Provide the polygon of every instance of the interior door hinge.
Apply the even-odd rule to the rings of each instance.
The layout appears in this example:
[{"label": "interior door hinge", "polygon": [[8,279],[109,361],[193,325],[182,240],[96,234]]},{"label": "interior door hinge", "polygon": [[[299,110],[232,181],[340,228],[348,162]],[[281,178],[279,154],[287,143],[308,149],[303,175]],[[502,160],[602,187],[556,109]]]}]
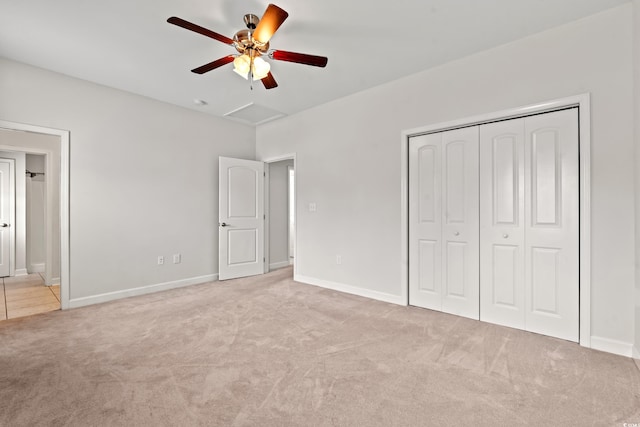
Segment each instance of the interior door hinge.
[{"label": "interior door hinge", "polygon": [[266,214],[263,214],[263,220],[266,220]]}]

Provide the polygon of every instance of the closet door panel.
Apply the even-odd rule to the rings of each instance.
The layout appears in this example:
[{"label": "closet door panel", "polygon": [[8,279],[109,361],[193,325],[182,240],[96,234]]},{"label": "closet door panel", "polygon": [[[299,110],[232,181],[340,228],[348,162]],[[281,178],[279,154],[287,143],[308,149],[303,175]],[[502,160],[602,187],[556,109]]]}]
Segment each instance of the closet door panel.
[{"label": "closet door panel", "polygon": [[480,320],[525,329],[524,255],[524,122],[521,118],[480,126],[480,196],[481,200],[480,213]]},{"label": "closet door panel", "polygon": [[443,249],[442,254],[442,311],[479,320],[479,218],[478,157],[478,127],[470,127],[444,132],[442,134],[442,204],[444,208],[442,230]]},{"label": "closet door panel", "polygon": [[441,280],[441,270],[442,266],[441,253],[442,249],[441,232],[442,223],[441,200],[441,134],[429,134],[410,138],[409,147],[409,301],[411,305],[438,310],[442,309]]},{"label": "closet door panel", "polygon": [[527,330],[578,342],[579,336],[579,181],[578,158],[578,109],[571,109],[525,118],[526,153],[525,166],[527,179],[525,192],[526,210],[531,213],[525,224],[527,240],[525,251],[526,260],[525,289],[527,298],[526,321]]}]

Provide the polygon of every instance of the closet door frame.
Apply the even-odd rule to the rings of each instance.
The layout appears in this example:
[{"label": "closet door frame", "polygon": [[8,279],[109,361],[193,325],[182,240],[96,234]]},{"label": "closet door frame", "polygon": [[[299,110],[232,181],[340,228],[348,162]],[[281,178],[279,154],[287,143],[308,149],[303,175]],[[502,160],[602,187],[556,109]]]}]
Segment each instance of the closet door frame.
[{"label": "closet door frame", "polygon": [[574,107],[578,107],[579,127],[579,174],[580,196],[580,217],[579,246],[580,250],[579,263],[580,284],[579,297],[579,345],[591,348],[591,273],[590,269],[591,261],[591,186],[590,182],[591,172],[591,141],[590,132],[591,124],[590,101],[590,93],[580,95],[479,115],[407,130],[401,132],[401,226],[402,294],[401,298],[408,306],[409,274],[409,258],[408,247],[409,237],[408,216],[409,182],[408,169],[409,137],[444,131],[475,125],[480,125],[500,120],[512,119]]}]

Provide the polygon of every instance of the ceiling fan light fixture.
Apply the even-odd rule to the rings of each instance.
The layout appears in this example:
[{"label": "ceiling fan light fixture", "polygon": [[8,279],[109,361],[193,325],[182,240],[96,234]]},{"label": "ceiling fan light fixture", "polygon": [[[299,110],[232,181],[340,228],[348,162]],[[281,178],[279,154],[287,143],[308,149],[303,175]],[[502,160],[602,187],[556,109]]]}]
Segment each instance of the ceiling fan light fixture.
[{"label": "ceiling fan light fixture", "polygon": [[191,70],[195,74],[203,74],[233,62],[234,66],[233,71],[248,81],[251,73],[251,80],[260,80],[265,89],[272,89],[279,86],[270,69],[270,63],[260,57],[267,56],[271,59],[291,62],[320,67],[325,67],[327,63],[327,58],[318,56],[277,50],[269,50],[270,39],[287,18],[288,13],[274,4],[269,4],[262,17],[252,14],[244,15],[244,22],[247,28],[236,32],[232,39],[188,21],[174,16],[169,18],[167,22],[213,39],[233,47],[237,50],[237,54],[230,54]]},{"label": "ceiling fan light fixture", "polygon": [[247,80],[251,64],[251,58],[246,54],[242,54],[234,59],[233,63],[234,65],[234,72],[235,72]]},{"label": "ceiling fan light fixture", "polygon": [[266,61],[259,57],[255,57],[253,63],[253,80],[260,80],[264,78],[269,74],[270,70],[270,64]]},{"label": "ceiling fan light fixture", "polygon": [[253,65],[251,58],[248,54],[244,54],[235,58],[233,62],[234,64],[234,71],[245,79],[248,79],[249,72],[252,71],[253,80],[260,80],[266,77],[270,71],[270,64],[266,61],[259,57],[253,58]]}]

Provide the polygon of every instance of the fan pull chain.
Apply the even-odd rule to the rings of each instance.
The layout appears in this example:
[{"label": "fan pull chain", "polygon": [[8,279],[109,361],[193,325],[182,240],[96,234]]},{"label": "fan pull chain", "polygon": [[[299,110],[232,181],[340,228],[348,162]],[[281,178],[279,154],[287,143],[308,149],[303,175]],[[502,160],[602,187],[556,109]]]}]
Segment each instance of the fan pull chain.
[{"label": "fan pull chain", "polygon": [[250,65],[249,74],[250,90],[253,90],[253,79],[254,59],[254,51],[252,48],[250,51]]}]

